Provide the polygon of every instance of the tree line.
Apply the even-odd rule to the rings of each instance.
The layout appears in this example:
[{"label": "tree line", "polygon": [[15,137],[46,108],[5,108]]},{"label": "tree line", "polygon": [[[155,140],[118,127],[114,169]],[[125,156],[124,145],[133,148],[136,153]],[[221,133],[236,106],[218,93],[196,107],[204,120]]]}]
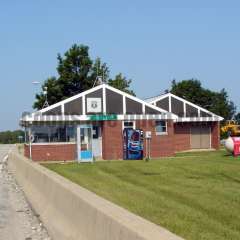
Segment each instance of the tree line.
[{"label": "tree line", "polygon": [[194,79],[188,80],[183,80],[179,82],[173,79],[171,87],[169,91],[174,94],[185,99],[214,113],[222,117],[226,120],[236,118],[240,115],[236,115],[236,107],[234,103],[230,100],[227,92],[224,88],[219,91],[213,91],[209,89],[203,87],[200,80]]},{"label": "tree line", "polygon": [[24,141],[24,131],[20,130],[16,130],[14,131],[6,131],[0,132],[0,144],[11,144],[20,143]]}]

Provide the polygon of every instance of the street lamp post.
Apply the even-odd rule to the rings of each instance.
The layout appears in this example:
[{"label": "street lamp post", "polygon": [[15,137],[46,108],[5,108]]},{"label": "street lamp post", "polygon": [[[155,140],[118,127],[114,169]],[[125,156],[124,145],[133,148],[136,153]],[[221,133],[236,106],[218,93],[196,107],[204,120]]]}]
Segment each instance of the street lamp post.
[{"label": "street lamp post", "polygon": [[[45,96],[45,100],[43,105],[42,108],[45,108],[49,106],[48,99],[47,100],[47,95],[48,91],[47,93],[48,88],[46,87],[44,87],[43,94]],[[33,81],[32,84],[34,85],[38,85],[41,83],[38,81]]]}]

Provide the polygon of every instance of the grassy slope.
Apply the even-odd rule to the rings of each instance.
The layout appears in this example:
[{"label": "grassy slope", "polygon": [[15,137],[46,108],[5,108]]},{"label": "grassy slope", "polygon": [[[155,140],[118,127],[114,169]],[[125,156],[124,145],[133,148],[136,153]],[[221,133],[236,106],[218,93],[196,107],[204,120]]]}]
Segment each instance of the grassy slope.
[{"label": "grassy slope", "polygon": [[57,164],[44,164],[49,168],[105,198],[155,223],[163,226],[167,228],[171,231],[187,239],[194,239],[198,240],[205,239],[240,239],[240,160],[226,155],[224,151],[214,152],[180,154],[179,158],[169,159],[153,160],[147,163],[143,161],[130,161],[98,162],[95,164],[77,164],[75,163],[63,165]]}]

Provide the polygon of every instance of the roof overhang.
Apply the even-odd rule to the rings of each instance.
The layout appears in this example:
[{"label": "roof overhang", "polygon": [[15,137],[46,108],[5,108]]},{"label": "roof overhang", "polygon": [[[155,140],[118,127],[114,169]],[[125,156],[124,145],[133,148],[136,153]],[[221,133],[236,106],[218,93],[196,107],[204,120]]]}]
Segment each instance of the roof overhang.
[{"label": "roof overhang", "polygon": [[183,118],[185,117],[181,118],[179,116],[179,118],[173,121],[178,122],[218,122],[223,120],[223,119],[218,117],[218,116],[214,117],[193,117],[189,118],[187,117]]},{"label": "roof overhang", "polygon": [[23,126],[27,125],[31,125],[35,123],[39,123],[60,122],[67,122],[71,123],[76,122],[81,122],[92,121],[90,122],[99,121],[116,121],[120,120],[125,121],[140,120],[168,120],[170,119],[175,121],[177,120],[172,114],[168,114],[164,113],[162,114],[145,114],[137,115],[139,114],[123,115],[112,115],[114,114],[106,115],[72,115],[68,116],[62,115],[51,115],[53,116],[39,115],[38,116],[31,114],[33,115],[26,116],[20,119],[20,124]]}]

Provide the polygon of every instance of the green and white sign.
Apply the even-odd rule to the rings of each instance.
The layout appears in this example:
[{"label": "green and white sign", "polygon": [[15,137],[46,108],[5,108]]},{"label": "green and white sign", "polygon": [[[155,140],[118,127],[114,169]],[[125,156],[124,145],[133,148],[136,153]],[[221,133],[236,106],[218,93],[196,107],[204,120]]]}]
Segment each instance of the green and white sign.
[{"label": "green and white sign", "polygon": [[112,120],[117,120],[117,115],[115,114],[111,114],[107,115],[93,115],[89,116],[89,120],[93,121],[97,121]]}]

